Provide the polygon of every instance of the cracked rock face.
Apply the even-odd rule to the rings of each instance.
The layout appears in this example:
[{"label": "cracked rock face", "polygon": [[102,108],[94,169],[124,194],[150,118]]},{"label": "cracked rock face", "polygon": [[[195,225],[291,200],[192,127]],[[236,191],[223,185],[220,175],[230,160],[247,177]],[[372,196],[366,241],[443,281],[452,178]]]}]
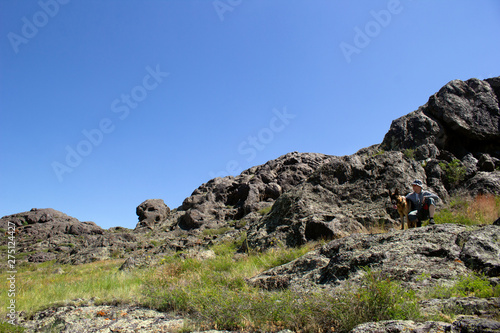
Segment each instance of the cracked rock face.
[{"label": "cracked rock face", "polygon": [[336,288],[348,282],[357,283],[363,274],[363,268],[369,267],[401,282],[404,288],[419,290],[442,284],[452,284],[457,277],[466,275],[476,271],[485,272],[489,277],[498,276],[500,267],[500,227],[494,225],[474,228],[451,224],[445,224],[375,235],[354,235],[330,242],[321,248],[287,264],[272,269],[250,279],[250,283],[267,289],[286,288],[301,290],[315,288]]},{"label": "cracked rock face", "polygon": [[374,332],[381,333],[397,333],[410,332],[429,333],[452,332],[450,333],[475,332],[492,333],[500,331],[500,322],[492,320],[474,318],[470,318],[466,316],[461,316],[451,324],[443,322],[427,321],[429,322],[399,321],[385,321],[368,323],[360,325],[353,329],[350,333],[370,333]]}]

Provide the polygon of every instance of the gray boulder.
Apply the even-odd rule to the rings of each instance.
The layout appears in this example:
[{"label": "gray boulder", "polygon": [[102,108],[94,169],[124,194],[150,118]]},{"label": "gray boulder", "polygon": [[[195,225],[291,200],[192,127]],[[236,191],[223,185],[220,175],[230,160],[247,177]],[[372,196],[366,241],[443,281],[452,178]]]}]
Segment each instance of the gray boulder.
[{"label": "gray boulder", "polygon": [[166,205],[162,199],[148,199],[139,205],[136,209],[136,214],[138,215],[139,221],[136,228],[146,227],[153,229],[156,225],[161,223],[165,221],[169,215],[171,209]]},{"label": "gray boulder", "polygon": [[448,83],[429,99],[427,111],[449,129],[457,134],[457,137],[462,137],[474,140],[500,140],[500,135],[499,131],[500,119],[499,100],[493,89],[488,82],[476,79],[471,79],[466,81],[454,80]]},{"label": "gray boulder", "polygon": [[382,149],[393,150],[415,149],[418,153],[416,157],[420,159],[435,158],[449,151],[456,157],[461,158],[469,153],[476,155],[483,153],[491,153],[496,159],[500,153],[498,146],[500,139],[500,113],[498,89],[499,77],[486,80],[471,79],[466,81],[454,80],[448,83],[435,94],[430,97],[428,102],[416,111],[393,121],[390,128],[381,145]]},{"label": "gray boulder", "polygon": [[463,184],[463,188],[466,193],[471,196],[475,196],[479,194],[491,194],[500,195],[500,171],[495,171],[493,172],[479,172],[472,178],[468,180]]}]

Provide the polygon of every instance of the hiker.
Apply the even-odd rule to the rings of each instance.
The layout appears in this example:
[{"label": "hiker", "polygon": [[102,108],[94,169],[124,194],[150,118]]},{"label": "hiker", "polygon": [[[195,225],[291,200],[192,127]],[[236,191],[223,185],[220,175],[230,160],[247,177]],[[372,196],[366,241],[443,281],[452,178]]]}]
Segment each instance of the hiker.
[{"label": "hiker", "polygon": [[411,201],[413,210],[408,213],[408,219],[412,221],[416,221],[417,227],[421,227],[423,220],[429,219],[429,225],[435,225],[434,216],[436,207],[434,202],[440,198],[438,196],[428,191],[423,191],[423,185],[422,181],[417,179],[411,184],[413,188],[413,192],[407,195],[406,199]]}]

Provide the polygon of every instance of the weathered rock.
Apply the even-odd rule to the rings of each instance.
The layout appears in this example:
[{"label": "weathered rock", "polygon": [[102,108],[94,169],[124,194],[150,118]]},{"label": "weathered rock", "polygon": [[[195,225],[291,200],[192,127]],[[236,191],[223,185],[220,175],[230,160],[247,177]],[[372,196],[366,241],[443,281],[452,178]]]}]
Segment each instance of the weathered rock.
[{"label": "weathered rock", "polygon": [[500,226],[485,226],[471,230],[464,226],[449,224],[445,224],[375,235],[355,235],[332,241],[323,247],[287,264],[269,270],[249,280],[250,283],[268,289],[287,287],[293,289],[301,290],[313,288],[335,288],[343,285],[348,281],[356,284],[364,274],[363,267],[370,267],[375,270],[380,270],[383,274],[401,282],[404,288],[419,290],[432,286],[453,284],[456,278],[476,271],[483,272],[491,276],[497,276],[500,265],[500,249],[497,242],[500,237]]},{"label": "weathered rock", "polygon": [[428,316],[432,316],[441,314],[452,313],[456,315],[473,315],[482,318],[489,319],[493,319],[498,317],[500,309],[500,297],[487,298],[469,297],[454,297],[447,299],[432,299],[420,301],[419,304],[421,308],[421,312]]},{"label": "weathered rock", "polygon": [[25,212],[2,217],[0,220],[0,227],[7,230],[9,222],[14,223],[19,230],[21,234],[29,234],[44,239],[63,234],[78,235],[95,235],[103,233],[103,229],[92,222],[81,222],[78,220],[59,211],[50,208],[42,209],[33,208],[29,212]]},{"label": "weathered rock", "polygon": [[[493,154],[495,158],[499,158],[498,142],[500,142],[500,112],[498,92],[499,77],[486,80],[471,79],[466,81],[456,80],[450,82],[429,98],[428,102],[416,111],[393,121],[393,122],[381,145],[383,149],[392,150],[417,149],[417,159],[436,158],[444,150],[451,152],[459,158],[469,153],[477,154],[484,153]],[[487,169],[491,172],[491,163]]]},{"label": "weathered rock", "polygon": [[486,226],[475,230],[463,232],[458,237],[456,242],[462,246],[460,256],[460,260],[462,260],[468,268],[475,271],[479,271],[491,277],[500,276],[500,227],[493,225],[491,226]]},{"label": "weathered rock", "polygon": [[471,196],[475,196],[479,194],[493,194],[500,195],[500,171],[495,171],[493,172],[479,172],[472,178],[468,180],[463,184],[463,188],[467,194]]},{"label": "weathered rock", "polygon": [[496,333],[500,332],[500,322],[493,320],[463,316],[453,323],[453,327],[456,331],[461,333],[464,332],[471,332],[492,333]]},{"label": "weathered rock", "polygon": [[439,333],[443,332],[460,333],[474,332],[489,333],[500,332],[500,322],[492,320],[462,316],[457,320],[451,324],[443,322],[427,321],[429,322],[399,321],[385,321],[368,323],[362,324],[353,329],[350,333],[371,333],[375,332],[380,333],[400,333],[407,332],[430,333]]},{"label": "weathered rock", "polygon": [[232,220],[239,220],[247,215],[269,206],[284,192],[292,188],[302,182],[316,170],[328,157],[327,155],[310,153],[302,153],[294,152],[282,156],[265,164],[248,169],[237,177],[229,176],[222,178],[215,178],[197,188],[190,197],[186,198],[179,210],[186,212],[178,223],[180,227],[187,230],[198,228],[208,223],[217,226],[222,222],[228,222]]},{"label": "weathered rock", "polygon": [[499,101],[494,91],[488,82],[476,79],[471,79],[466,81],[454,80],[448,83],[429,99],[428,112],[460,136],[474,140],[500,140],[500,135],[499,131],[500,119]]},{"label": "weathered rock", "polygon": [[140,204],[136,209],[136,214],[138,215],[139,221],[136,228],[147,227],[152,229],[158,224],[166,220],[170,212],[170,208],[166,205],[162,199],[149,199]]},{"label": "weathered rock", "polygon": [[493,158],[488,154],[481,154],[479,159],[478,162],[479,169],[482,171],[491,172],[495,170],[495,160],[497,160]]},{"label": "weathered rock", "polygon": [[[331,157],[324,163],[304,182],[278,198],[269,214],[257,223],[253,224],[248,232],[248,240],[251,247],[266,248],[278,242],[291,246],[301,245],[308,241],[324,238],[329,239],[341,238],[354,233],[366,233],[366,227],[385,224],[390,228],[396,222],[390,215],[391,211],[388,207],[389,202],[387,188],[397,188],[404,193],[414,179],[425,179],[425,171],[419,163],[408,159],[400,152],[386,152],[378,155],[373,147],[350,156],[338,157]],[[437,192],[446,197],[446,192],[442,193],[443,188],[438,188]]]},{"label": "weathered rock", "polygon": [[352,333],[371,333],[375,332],[380,333],[399,333],[408,332],[431,333],[452,332],[452,325],[447,323],[441,322],[425,322],[421,323],[412,321],[398,321],[393,320],[389,321],[384,321],[367,323],[359,325],[349,332]]},{"label": "weathered rock", "polygon": [[74,332],[156,332],[174,332],[180,330],[184,324],[184,319],[164,313],[134,305],[96,305],[94,301],[76,300],[62,306],[55,306],[46,310],[35,313],[32,319],[20,318],[19,324],[25,328],[25,332],[63,332],[67,333]]}]

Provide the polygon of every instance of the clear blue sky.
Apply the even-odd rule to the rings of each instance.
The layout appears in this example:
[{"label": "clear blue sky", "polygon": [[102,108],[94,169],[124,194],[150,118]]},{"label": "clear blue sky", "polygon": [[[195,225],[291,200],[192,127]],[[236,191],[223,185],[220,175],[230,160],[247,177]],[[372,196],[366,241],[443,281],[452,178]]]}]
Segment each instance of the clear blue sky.
[{"label": "clear blue sky", "polygon": [[453,79],[486,78],[500,75],[500,1],[387,0],[379,1],[325,0],[66,0],[14,1],[0,0],[0,217],[34,208],[53,208],[84,221],[93,221],[104,228],[119,226],[134,228],[137,222],[135,208],[145,199],[162,198],[171,209],[175,208],[200,185],[217,175],[235,174],[292,151],[345,155],[381,142],[392,120],[415,110],[443,85]]}]

